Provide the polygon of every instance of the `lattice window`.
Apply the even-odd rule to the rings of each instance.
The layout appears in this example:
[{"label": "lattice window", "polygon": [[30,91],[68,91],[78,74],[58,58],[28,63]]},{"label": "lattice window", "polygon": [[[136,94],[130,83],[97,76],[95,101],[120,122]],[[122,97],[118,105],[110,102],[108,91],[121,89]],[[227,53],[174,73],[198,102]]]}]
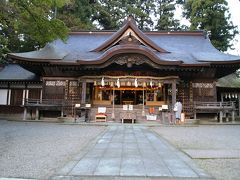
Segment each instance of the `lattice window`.
[{"label": "lattice window", "polygon": [[49,80],[45,81],[44,98],[45,99],[64,99],[65,89],[66,82],[62,80]]},{"label": "lattice window", "polygon": [[65,81],[58,80],[56,81],[51,81],[47,80],[45,84],[47,85],[45,86],[65,86],[66,85]]},{"label": "lattice window", "polygon": [[69,90],[68,95],[69,99],[79,99],[80,97],[80,91],[78,85],[78,81],[69,81]]},{"label": "lattice window", "polygon": [[23,94],[23,90],[21,89],[12,89],[11,92],[11,99],[10,104],[13,105],[22,105]]},{"label": "lattice window", "polygon": [[193,91],[194,95],[197,96],[211,97],[214,96],[214,84],[212,83],[192,83]]}]

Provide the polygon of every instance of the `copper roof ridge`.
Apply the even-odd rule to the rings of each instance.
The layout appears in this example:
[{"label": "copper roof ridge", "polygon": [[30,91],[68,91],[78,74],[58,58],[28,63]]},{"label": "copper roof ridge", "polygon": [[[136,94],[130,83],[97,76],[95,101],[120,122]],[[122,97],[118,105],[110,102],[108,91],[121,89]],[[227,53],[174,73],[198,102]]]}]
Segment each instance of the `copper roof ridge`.
[{"label": "copper roof ridge", "polygon": [[123,35],[125,31],[129,28],[131,28],[142,41],[155,50],[159,51],[160,52],[166,53],[169,52],[165,50],[160,47],[156,44],[150,39],[137,27],[135,22],[133,18],[129,16],[127,20],[125,22],[123,26],[115,33],[105,42],[101,45],[93,50],[91,51],[93,52],[97,52],[102,51],[106,49],[110,46]]},{"label": "copper roof ridge", "polygon": [[162,35],[178,35],[193,36],[205,36],[205,32],[203,31],[149,31],[145,32],[142,33],[145,33],[147,35],[155,35],[153,34]]},{"label": "copper roof ridge", "polygon": [[118,31],[113,31],[101,30],[97,31],[93,30],[95,31],[79,31],[71,32],[67,33],[70,35],[74,35],[85,34],[83,35],[88,34],[112,34]]},{"label": "copper roof ridge", "polygon": [[[175,30],[177,31],[168,31],[162,30],[164,31],[140,31],[144,34],[148,34],[147,35],[151,34],[155,34],[170,35],[196,35],[203,36],[207,33],[203,30],[190,31],[180,30],[182,31]],[[117,30],[82,30],[78,31],[74,31],[67,33],[70,35],[87,34],[112,34],[117,32]]]}]

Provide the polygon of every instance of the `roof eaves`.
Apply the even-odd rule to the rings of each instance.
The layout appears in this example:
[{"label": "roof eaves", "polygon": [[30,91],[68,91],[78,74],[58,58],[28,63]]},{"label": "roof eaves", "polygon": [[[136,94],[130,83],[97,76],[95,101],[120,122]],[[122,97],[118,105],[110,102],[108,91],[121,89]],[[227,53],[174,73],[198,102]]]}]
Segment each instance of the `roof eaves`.
[{"label": "roof eaves", "polygon": [[240,64],[240,59],[236,60],[224,61],[220,61],[206,60],[198,60],[198,62],[204,62],[208,63],[212,65],[217,65],[232,64]]},{"label": "roof eaves", "polygon": [[87,61],[81,60],[77,60],[77,63],[82,64],[101,64],[107,61],[107,60],[115,55],[126,53],[137,53],[142,54],[146,56],[150,59],[157,64],[168,65],[179,65],[183,63],[182,61],[177,61],[179,60],[173,61],[166,61],[162,60],[157,56],[153,50],[144,46],[132,45],[118,45],[109,49],[102,54],[99,58],[92,60]]},{"label": "roof eaves", "polygon": [[15,60],[20,60],[32,62],[39,62],[39,61],[44,62],[48,62],[59,61],[63,59],[55,59],[47,58],[49,59],[34,58],[30,58],[26,57],[18,56],[13,53],[10,53],[6,56],[9,58]]}]

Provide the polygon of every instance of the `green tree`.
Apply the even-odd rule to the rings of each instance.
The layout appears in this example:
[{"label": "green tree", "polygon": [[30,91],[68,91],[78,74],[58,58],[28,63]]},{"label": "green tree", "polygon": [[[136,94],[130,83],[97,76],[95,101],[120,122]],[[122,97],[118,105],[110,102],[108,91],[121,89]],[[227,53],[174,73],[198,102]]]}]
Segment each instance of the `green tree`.
[{"label": "green tree", "polygon": [[94,10],[92,20],[96,25],[97,23],[97,28],[100,29],[111,30],[118,29],[122,23],[123,15],[122,9],[122,4],[120,1],[114,0],[99,0],[94,6]]},{"label": "green tree", "polygon": [[92,29],[95,27],[94,26],[91,19],[92,18],[93,10],[93,6],[94,2],[87,0],[72,0],[57,10],[57,17],[65,23],[67,27],[71,29],[71,31],[86,30]]},{"label": "green tree", "polygon": [[173,0],[157,0],[156,16],[159,17],[157,21],[156,29],[159,30],[175,30],[180,29],[180,24],[179,20],[174,19],[174,14],[176,10],[176,8],[175,8],[177,4],[180,4],[180,2]]},{"label": "green tree", "polygon": [[153,21],[151,17],[151,14],[153,14],[155,6],[154,1],[150,0],[124,0],[120,1],[116,0],[100,0],[94,5],[95,9],[94,13],[93,18],[92,20],[96,22],[102,29],[110,30],[115,29],[119,29],[121,26],[124,20],[130,15],[132,15],[135,19],[139,28],[143,30],[148,30],[152,28],[153,26]]},{"label": "green tree", "polygon": [[218,49],[222,51],[226,51],[227,49],[232,47],[231,41],[232,41],[235,36],[237,32],[236,26],[234,26],[232,22],[230,20],[231,15],[230,15],[226,0],[188,0],[184,5],[184,16],[189,20],[191,24],[190,29],[193,30],[205,30],[210,33],[210,39],[213,45]]},{"label": "green tree", "polygon": [[154,23],[152,18],[151,15],[154,15],[155,9],[156,8],[155,1],[153,0],[124,0],[126,1],[122,1],[123,12],[126,12],[122,15],[126,17],[129,15],[132,15],[136,21],[138,25],[138,27],[142,30],[151,30],[154,28],[153,25]]},{"label": "green tree", "polygon": [[0,0],[0,41],[1,47],[0,56],[2,60],[8,52],[18,52],[34,50],[43,46],[48,42],[50,42],[58,38],[65,40],[67,36],[68,29],[62,21],[54,17],[54,11],[55,7],[59,7],[63,5],[67,0],[40,0],[42,1],[34,0]]}]

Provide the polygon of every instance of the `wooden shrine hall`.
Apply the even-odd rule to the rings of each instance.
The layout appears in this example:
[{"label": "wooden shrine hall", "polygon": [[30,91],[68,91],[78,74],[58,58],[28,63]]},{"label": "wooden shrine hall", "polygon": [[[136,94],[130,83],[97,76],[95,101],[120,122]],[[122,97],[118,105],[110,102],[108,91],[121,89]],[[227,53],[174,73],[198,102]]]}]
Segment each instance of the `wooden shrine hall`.
[{"label": "wooden shrine hall", "polygon": [[[183,110],[188,118],[194,118],[194,102],[217,102],[216,80],[234,72],[240,67],[240,57],[223,53],[217,50],[211,43],[205,31],[141,31],[137,26],[133,18],[129,16],[118,31],[93,31],[71,32],[66,43],[60,40],[56,40],[48,44],[43,48],[37,51],[18,53],[9,53],[8,58],[15,64],[10,64],[2,70],[0,70],[0,92],[1,90],[0,110],[10,106],[21,107],[21,111],[24,115],[24,119],[33,118],[34,114],[38,117],[56,117],[60,116],[73,117],[76,112],[76,108],[88,106],[91,110],[89,117],[90,121],[95,119],[99,107],[106,107],[107,120],[120,122],[121,111],[124,105],[131,105],[137,119],[145,119],[150,107],[154,109],[156,114],[162,107],[166,107],[170,112],[177,99],[181,99],[183,106]],[[14,73],[14,68],[23,71],[27,71],[33,76],[26,75],[21,79],[12,77],[8,78],[8,73]],[[35,114],[34,108],[38,108]],[[6,70],[11,68],[12,72]]]}]

